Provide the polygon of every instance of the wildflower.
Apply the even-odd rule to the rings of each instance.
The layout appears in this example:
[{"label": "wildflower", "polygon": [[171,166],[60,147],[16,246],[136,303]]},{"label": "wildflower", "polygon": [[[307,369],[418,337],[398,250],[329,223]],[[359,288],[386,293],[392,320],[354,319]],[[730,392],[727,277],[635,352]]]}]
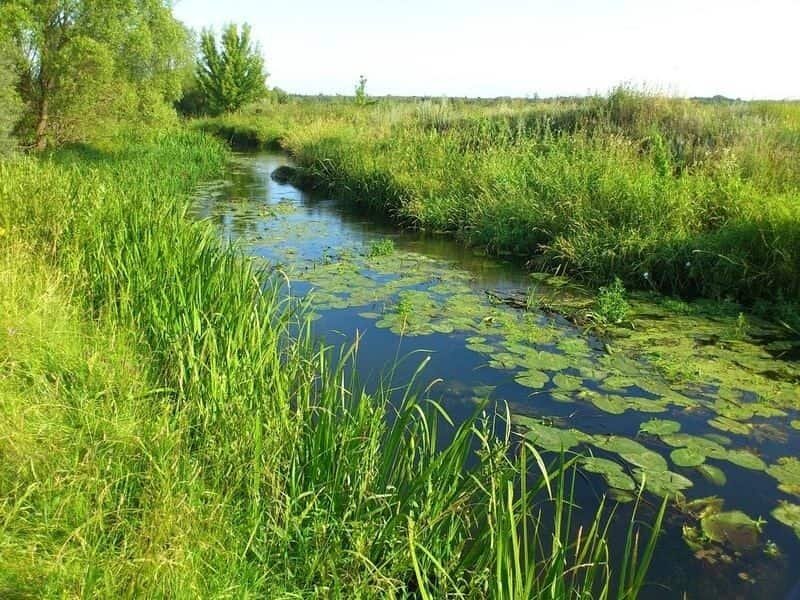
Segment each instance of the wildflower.
[{"label": "wildflower", "polygon": [[686,269],[691,267],[691,263],[692,262],[688,261],[685,264]]},{"label": "wildflower", "polygon": [[645,272],[644,271],[643,276],[645,280],[649,280],[650,277],[649,272]]}]

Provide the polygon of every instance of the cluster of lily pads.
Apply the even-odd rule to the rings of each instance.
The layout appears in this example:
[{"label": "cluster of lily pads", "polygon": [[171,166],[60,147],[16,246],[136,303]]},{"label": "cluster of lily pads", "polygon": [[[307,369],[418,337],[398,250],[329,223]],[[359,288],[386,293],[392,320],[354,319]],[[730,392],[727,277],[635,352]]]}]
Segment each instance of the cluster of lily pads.
[{"label": "cluster of lily pads", "polygon": [[[653,418],[643,423],[639,432],[660,443],[659,452],[623,435],[593,435],[574,429],[545,425],[535,419],[518,417],[517,422],[541,449],[557,452],[583,445],[620,457],[622,463],[598,456],[588,456],[581,461],[586,470],[601,475],[619,500],[629,499],[640,484],[656,495],[680,498],[693,484],[688,476],[670,469],[665,454],[676,469],[689,469],[715,485],[724,486],[728,478],[721,465],[725,463],[753,471],[768,473],[780,482],[779,490],[800,496],[790,458],[784,458],[770,467],[756,452],[738,446],[731,437],[785,441],[789,434],[776,418],[786,420],[788,413],[783,407],[758,400],[758,392],[724,385],[712,379],[704,386],[691,386],[679,391],[625,352],[609,353],[545,313],[515,311],[480,294],[465,273],[424,256],[396,251],[390,256],[371,257],[363,255],[322,265],[305,274],[316,289],[320,309],[368,306],[360,315],[375,320],[377,325],[406,336],[459,332],[466,333],[466,348],[486,356],[488,366],[512,372],[517,383],[536,392],[545,392],[555,401],[579,403],[612,415],[629,412],[647,414],[674,412],[706,416],[708,431],[699,436],[681,432],[679,421]],[[783,500],[772,516],[797,530],[792,505]]]}]

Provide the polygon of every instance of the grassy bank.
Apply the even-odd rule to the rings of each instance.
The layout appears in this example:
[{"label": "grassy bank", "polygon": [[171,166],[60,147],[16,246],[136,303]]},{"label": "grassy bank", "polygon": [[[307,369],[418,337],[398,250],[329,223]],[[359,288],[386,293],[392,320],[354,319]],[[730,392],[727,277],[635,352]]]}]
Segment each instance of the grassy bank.
[{"label": "grassy bank", "polygon": [[[198,135],[174,131],[118,138],[106,146],[61,151],[43,159],[17,158],[0,164],[0,459],[0,595],[7,597],[495,597],[634,597],[642,585],[653,548],[632,525],[626,548],[619,548],[611,565],[606,535],[608,511],[602,509],[578,536],[568,500],[571,472],[567,463],[545,475],[531,449],[516,448],[503,416],[488,415],[451,428],[433,404],[409,392],[401,406],[392,408],[384,394],[371,395],[343,385],[349,357],[334,358],[310,338],[307,321],[237,250],[221,246],[211,228],[185,219],[189,191],[202,179],[219,176],[226,156],[220,144]],[[468,467],[468,457],[478,447],[480,462]],[[489,433],[498,427],[507,434],[499,440]]]},{"label": "grassy bank", "polygon": [[751,103],[715,104],[643,95],[619,89],[609,97],[572,101],[477,103],[434,101],[400,103],[382,100],[365,107],[343,102],[253,106],[238,114],[200,123],[201,127],[247,145],[282,145],[313,179],[336,194],[391,215],[408,225],[456,234],[495,253],[519,255],[538,270],[560,270],[599,286],[619,276],[627,286],[689,296],[732,297],[749,303],[763,297],[775,300],[796,298],[800,292],[800,105],[796,103]]}]

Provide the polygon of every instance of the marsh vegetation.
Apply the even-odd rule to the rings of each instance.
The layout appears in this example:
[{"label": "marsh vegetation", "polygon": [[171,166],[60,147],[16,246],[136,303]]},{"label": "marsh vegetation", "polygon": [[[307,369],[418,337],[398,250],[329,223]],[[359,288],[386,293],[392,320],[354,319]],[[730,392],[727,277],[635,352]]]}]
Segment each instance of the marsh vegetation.
[{"label": "marsh vegetation", "polygon": [[777,300],[779,316],[793,321],[800,287],[797,265],[800,260],[797,195],[800,188],[800,105],[794,102],[713,103],[663,97],[620,87],[608,96],[578,100],[477,102],[442,99],[407,102],[382,100],[363,106],[341,101],[262,104],[200,126],[242,143],[263,147],[280,146],[290,153],[305,173],[307,182],[415,228],[453,233],[474,246],[527,261],[533,270],[564,273],[597,286],[609,284],[617,276],[627,287],[689,297],[732,298],[754,304],[761,300]]},{"label": "marsh vegetation", "polygon": [[247,25],[202,32],[198,46],[164,0],[115,0],[107,2],[7,0],[0,9],[0,597],[617,598],[685,593],[697,598],[782,593],[800,556],[800,353],[798,303],[800,292],[800,104],[788,102],[713,102],[664,97],[623,87],[597,97],[544,100],[389,99],[368,96],[363,74],[350,98],[302,98],[267,89],[265,63]]}]

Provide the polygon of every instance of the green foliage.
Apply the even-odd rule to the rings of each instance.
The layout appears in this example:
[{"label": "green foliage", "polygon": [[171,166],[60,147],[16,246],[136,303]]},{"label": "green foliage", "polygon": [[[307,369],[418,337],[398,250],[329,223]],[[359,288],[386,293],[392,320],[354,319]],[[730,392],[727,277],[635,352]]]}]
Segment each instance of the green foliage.
[{"label": "green foliage", "polygon": [[212,30],[204,30],[201,35],[200,48],[201,52],[197,69],[197,84],[203,99],[203,104],[209,113],[216,114],[234,111],[265,96],[267,75],[260,49],[252,40],[250,26],[245,24],[240,28],[233,23],[223,29],[219,44]]},{"label": "green foliage", "polygon": [[600,287],[596,303],[596,312],[605,322],[617,324],[625,320],[630,310],[630,307],[626,299],[626,290],[620,279],[615,277],[613,281],[610,285]]},{"label": "green foliage", "polygon": [[20,93],[27,107],[22,129],[25,142],[41,150],[50,144],[88,140],[122,122],[157,123],[170,118],[169,104],[179,97],[181,73],[190,58],[188,35],[182,25],[172,16],[171,5],[167,0],[111,0],[100,2],[85,0],[8,0],[0,6],[0,20],[13,38],[19,52]]},{"label": "green foliage", "polygon": [[290,97],[289,93],[279,87],[275,87],[270,90],[270,94],[273,100],[278,104],[286,104],[290,101]]},{"label": "green foliage", "polygon": [[360,75],[358,83],[355,88],[355,100],[357,105],[365,105],[367,101],[366,87],[367,79],[364,75]]},{"label": "green foliage", "polygon": [[[610,576],[607,531],[612,516],[602,503],[589,528],[574,536],[569,462],[545,471],[541,457],[526,445],[516,456],[511,450],[508,415],[477,415],[439,437],[448,420],[439,406],[408,391],[399,402],[388,388],[371,395],[347,381],[352,355],[336,358],[314,341],[302,308],[282,299],[279,286],[231,247],[223,245],[210,225],[186,220],[187,195],[201,179],[218,177],[226,156],[217,143],[174,130],[145,137],[127,136],[105,146],[57,152],[44,162],[29,158],[0,165],[0,363],[0,400],[4,408],[0,426],[0,518],[5,525],[0,542],[0,587],[6,595],[148,597],[295,596],[331,595],[335,597],[531,597],[555,590],[556,596],[634,598],[642,587],[664,514],[659,514],[646,544],[632,519],[617,580]],[[547,519],[533,509],[545,505]]]},{"label": "green foliage", "polygon": [[14,55],[10,44],[2,38],[2,32],[0,32],[0,156],[9,152],[15,147],[16,143],[12,135],[22,111],[22,104],[17,92],[18,79],[14,67]]},{"label": "green foliage", "polygon": [[384,239],[373,241],[370,245],[367,253],[369,257],[387,256],[393,254],[395,250],[394,241],[390,238],[382,238]]}]

